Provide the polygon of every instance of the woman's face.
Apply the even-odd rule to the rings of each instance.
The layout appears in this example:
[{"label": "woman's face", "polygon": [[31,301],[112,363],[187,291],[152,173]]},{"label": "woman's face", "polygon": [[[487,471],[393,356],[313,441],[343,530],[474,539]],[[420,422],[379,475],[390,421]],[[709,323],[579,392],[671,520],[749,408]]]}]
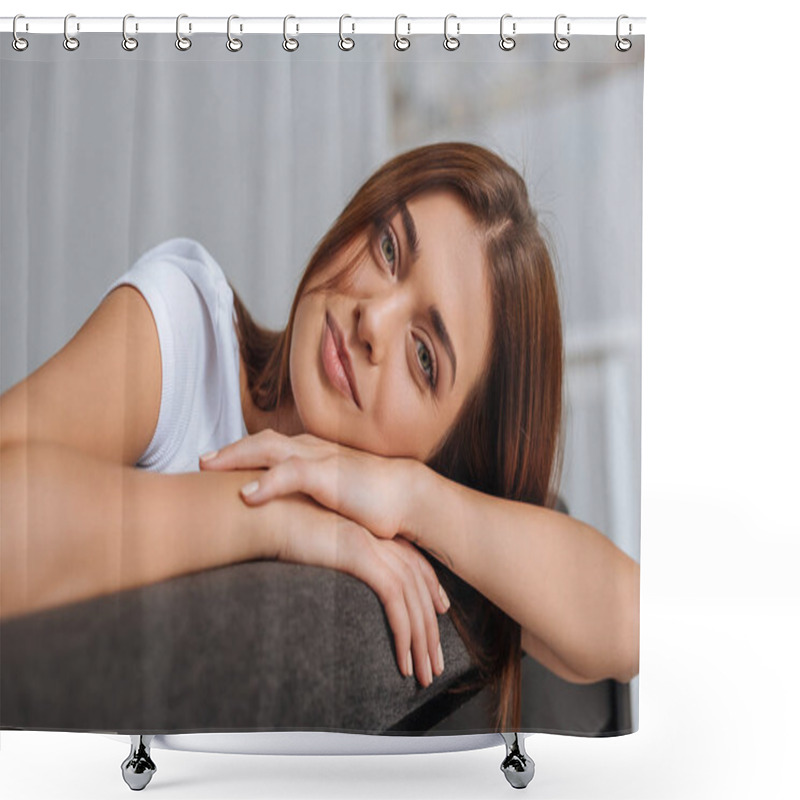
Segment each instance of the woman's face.
[{"label": "woman's face", "polygon": [[[414,457],[423,461],[431,455],[456,418],[468,394],[487,365],[491,313],[487,269],[480,238],[470,214],[457,195],[450,190],[435,190],[416,196],[394,211],[378,231],[368,231],[369,243],[347,285],[327,292],[306,292],[299,301],[295,315],[290,352],[290,375],[296,410],[307,433],[383,455]],[[312,280],[309,289],[341,270],[363,239],[341,253]]]}]

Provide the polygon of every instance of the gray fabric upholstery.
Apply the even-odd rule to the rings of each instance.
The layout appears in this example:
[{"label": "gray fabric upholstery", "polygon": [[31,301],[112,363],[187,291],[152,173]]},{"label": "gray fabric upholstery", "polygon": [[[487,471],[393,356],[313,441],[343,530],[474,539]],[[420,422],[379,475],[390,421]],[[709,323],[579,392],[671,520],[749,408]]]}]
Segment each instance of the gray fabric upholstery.
[{"label": "gray fabric upholstery", "polygon": [[[273,562],[253,562],[220,568],[7,621],[0,625],[0,727],[42,730],[105,731],[122,733],[275,730],[318,730],[372,733],[474,733],[491,731],[493,699],[489,690],[456,693],[455,689],[474,682],[478,675],[448,615],[438,617],[446,670],[428,689],[401,675],[395,661],[393,639],[380,600],[363,582],[333,570]],[[523,658],[522,730],[602,735],[630,731],[628,688],[609,680],[589,686],[568,684],[527,656]],[[449,592],[469,609],[476,592],[450,575]]]},{"label": "gray fabric upholstery", "polygon": [[439,617],[446,670],[427,690],[398,672],[392,638],[380,600],[363,582],[342,573],[321,568],[271,562],[252,562],[203,572],[169,581],[7,621],[0,626],[0,725],[11,728],[137,732],[309,729],[372,733],[387,731],[471,672],[469,657],[448,616]]}]

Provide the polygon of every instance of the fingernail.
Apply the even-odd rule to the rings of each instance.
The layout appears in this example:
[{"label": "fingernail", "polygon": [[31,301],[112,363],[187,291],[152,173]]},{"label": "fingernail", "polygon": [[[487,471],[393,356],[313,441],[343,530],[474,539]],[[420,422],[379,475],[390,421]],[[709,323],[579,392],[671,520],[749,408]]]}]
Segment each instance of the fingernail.
[{"label": "fingernail", "polygon": [[445,611],[449,610],[450,604],[449,599],[444,590],[440,584],[439,588],[439,592],[442,600],[445,606]]},{"label": "fingernail", "polygon": [[249,496],[252,494],[258,489],[259,485],[260,484],[256,481],[255,481],[248,484],[241,488],[242,495]]},{"label": "fingernail", "polygon": [[433,676],[431,663],[430,656],[426,656],[427,663],[426,676],[426,686],[429,686],[433,681]]},{"label": "fingernail", "polygon": [[407,676],[410,677],[413,675],[413,663],[411,651],[409,649],[407,657]]},{"label": "fingernail", "polygon": [[211,451],[204,454],[200,456],[201,461],[207,461],[212,459],[217,456],[219,451],[215,450],[216,451]]},{"label": "fingernail", "polygon": [[444,670],[444,660],[441,642],[438,647],[438,670],[437,674],[441,674]]}]

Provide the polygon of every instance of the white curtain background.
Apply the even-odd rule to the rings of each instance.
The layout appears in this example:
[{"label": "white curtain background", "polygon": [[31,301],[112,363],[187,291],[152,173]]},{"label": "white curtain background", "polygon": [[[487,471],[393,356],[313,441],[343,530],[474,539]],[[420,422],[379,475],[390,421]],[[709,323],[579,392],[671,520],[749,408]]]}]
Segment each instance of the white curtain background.
[{"label": "white curtain background", "polygon": [[[220,59],[208,58],[200,41],[185,53],[177,52],[172,34],[148,34],[134,53],[123,52],[116,34],[92,34],[72,61],[57,35],[36,39],[27,52],[2,59],[3,153],[2,319],[3,323],[2,390],[21,379],[59,349],[93,310],[106,286],[150,247],[175,235],[196,238],[215,256],[253,313],[267,325],[284,325],[298,279],[314,245],[342,209],[346,199],[385,155],[389,117],[383,72],[362,67],[380,45],[379,37],[358,42],[361,59],[339,60],[319,71],[314,59],[332,44],[329,37],[310,37],[296,53],[286,54],[277,36],[254,36],[240,54],[229,54],[219,39]],[[358,139],[347,133],[351,124],[359,127]]]}]

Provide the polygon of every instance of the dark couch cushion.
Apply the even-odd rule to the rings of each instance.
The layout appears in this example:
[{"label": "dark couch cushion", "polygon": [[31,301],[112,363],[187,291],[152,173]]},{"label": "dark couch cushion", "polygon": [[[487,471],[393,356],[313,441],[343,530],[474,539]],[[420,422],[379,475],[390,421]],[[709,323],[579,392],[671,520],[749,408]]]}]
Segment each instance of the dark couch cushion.
[{"label": "dark couch cushion", "polygon": [[[427,729],[467,699],[461,694],[448,701],[445,690],[474,673],[467,653],[448,615],[439,618],[446,670],[427,690],[398,672],[392,637],[382,605],[372,590],[359,580],[334,570],[273,562],[252,562],[212,570],[7,621],[0,626],[0,726],[8,728],[127,732],[174,732],[304,729],[369,733],[386,732],[406,718]],[[433,699],[432,716],[423,711]]]},{"label": "dark couch cushion", "polygon": [[[494,699],[489,689],[460,692],[459,688],[476,683],[477,673],[448,615],[438,617],[446,670],[428,689],[401,675],[395,661],[393,639],[381,602],[370,588],[356,578],[328,569],[271,562],[252,562],[212,570],[7,621],[0,625],[0,728],[141,733],[282,730],[315,730],[399,734],[481,733],[491,731]],[[528,656],[523,657],[522,730],[604,735],[630,731],[629,688],[610,680],[587,686],[566,683]],[[448,589],[468,613],[477,593],[449,573]],[[442,579],[447,570],[435,564]]]}]

